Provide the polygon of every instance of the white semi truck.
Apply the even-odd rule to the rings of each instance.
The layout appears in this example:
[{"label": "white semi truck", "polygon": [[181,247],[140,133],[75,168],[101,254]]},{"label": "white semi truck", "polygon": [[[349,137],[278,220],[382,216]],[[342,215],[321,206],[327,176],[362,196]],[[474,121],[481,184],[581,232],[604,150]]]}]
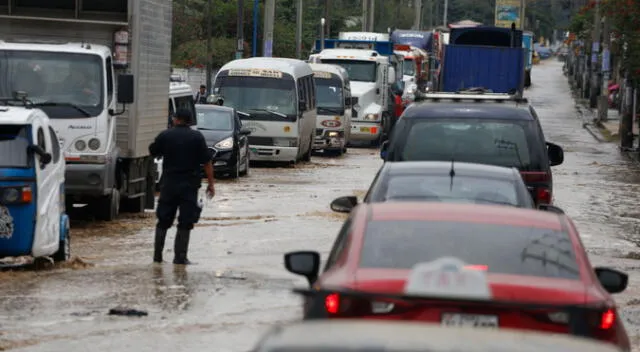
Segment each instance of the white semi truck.
[{"label": "white semi truck", "polygon": [[148,147],[158,133],[167,127],[171,46],[172,0],[13,0],[0,3],[0,97],[9,97],[16,92],[24,92],[33,104],[47,113],[58,136],[66,161],[66,207],[79,203],[90,205],[96,217],[103,220],[112,220],[118,215],[121,203],[129,212],[141,212],[154,207],[154,163],[148,152]]},{"label": "white semi truck", "polygon": [[310,55],[309,62],[339,65],[346,69],[349,75],[352,96],[354,97],[350,138],[350,142],[368,142],[374,145],[379,145],[389,133],[393,124],[393,99],[390,95],[390,87],[396,80],[396,72],[393,66],[398,59],[393,53],[393,46],[391,42],[332,39],[328,39],[323,42],[317,40],[315,49],[317,53]]}]

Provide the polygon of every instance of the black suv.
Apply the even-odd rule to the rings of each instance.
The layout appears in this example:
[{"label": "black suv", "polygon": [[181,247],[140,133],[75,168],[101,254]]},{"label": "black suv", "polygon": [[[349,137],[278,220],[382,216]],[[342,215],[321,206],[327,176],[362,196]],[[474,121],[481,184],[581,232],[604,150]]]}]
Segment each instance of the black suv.
[{"label": "black suv", "polygon": [[562,147],[546,141],[535,110],[526,99],[499,94],[432,93],[417,97],[418,101],[407,108],[395,126],[390,139],[382,144],[381,157],[386,161],[398,162],[405,161],[454,161],[486,164],[518,168],[536,204],[552,204],[552,177],[551,166],[563,164],[564,156]]}]

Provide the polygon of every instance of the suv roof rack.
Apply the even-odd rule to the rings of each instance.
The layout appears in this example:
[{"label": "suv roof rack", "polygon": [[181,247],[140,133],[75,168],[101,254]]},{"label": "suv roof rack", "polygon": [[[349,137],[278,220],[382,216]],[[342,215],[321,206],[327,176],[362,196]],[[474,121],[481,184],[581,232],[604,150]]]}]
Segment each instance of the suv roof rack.
[{"label": "suv roof rack", "polygon": [[501,103],[506,102],[514,102],[517,104],[528,104],[528,99],[521,96],[501,93],[495,93],[473,90],[466,90],[468,91],[450,92],[434,92],[424,93],[420,92],[415,94],[415,101],[430,101],[450,100],[458,102],[458,101],[493,102],[497,102]]}]

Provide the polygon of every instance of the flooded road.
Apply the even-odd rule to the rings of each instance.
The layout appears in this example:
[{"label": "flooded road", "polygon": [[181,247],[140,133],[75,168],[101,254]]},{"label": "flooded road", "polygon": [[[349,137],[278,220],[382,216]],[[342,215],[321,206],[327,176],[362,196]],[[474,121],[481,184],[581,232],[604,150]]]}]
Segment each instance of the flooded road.
[{"label": "flooded road", "polygon": [[[34,271],[0,272],[0,350],[85,352],[90,345],[92,350],[145,351],[247,351],[270,325],[299,317],[299,299],[288,292],[292,286],[305,284],[303,280],[285,272],[281,255],[289,250],[318,249],[325,257],[344,217],[329,210],[332,198],[343,195],[363,195],[382,162],[374,149],[350,149],[345,156],[338,158],[314,157],[311,163],[285,168],[252,168],[250,176],[236,181],[218,181],[216,198],[204,210],[202,219],[191,235],[190,259],[198,264],[185,268],[174,268],[172,264],[151,265],[154,213],[123,218],[112,224],[72,221],[72,255],[80,258],[62,266]],[[629,290],[617,296],[634,345],[640,346],[640,300],[634,298],[640,291],[640,241],[640,211],[635,208],[640,179],[638,167],[619,155],[615,145],[598,143],[582,126],[559,62],[550,60],[534,67],[532,88],[526,93],[541,118],[547,139],[565,147],[565,163],[554,168],[555,202],[575,220],[594,265],[607,265],[623,269],[631,274]],[[108,311],[116,306],[146,311],[149,316],[139,317],[108,316]],[[165,253],[166,260],[172,260],[173,228]]]}]

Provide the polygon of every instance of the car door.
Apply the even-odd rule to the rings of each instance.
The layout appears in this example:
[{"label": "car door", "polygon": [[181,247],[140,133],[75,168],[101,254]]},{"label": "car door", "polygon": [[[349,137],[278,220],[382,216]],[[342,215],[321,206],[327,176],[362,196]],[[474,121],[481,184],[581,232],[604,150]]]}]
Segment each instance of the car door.
[{"label": "car door", "polygon": [[[35,156],[36,160],[35,168],[36,172],[36,183],[37,187],[36,208],[37,210],[33,252],[34,256],[50,255],[54,253],[57,248],[59,242],[60,210],[60,175],[55,168],[56,164],[53,159],[53,148],[50,133],[47,126],[43,124],[34,124],[34,140],[38,146],[46,152],[51,154],[52,158],[51,162],[47,164],[40,162],[40,156]],[[58,164],[60,158],[58,150]]]}]

